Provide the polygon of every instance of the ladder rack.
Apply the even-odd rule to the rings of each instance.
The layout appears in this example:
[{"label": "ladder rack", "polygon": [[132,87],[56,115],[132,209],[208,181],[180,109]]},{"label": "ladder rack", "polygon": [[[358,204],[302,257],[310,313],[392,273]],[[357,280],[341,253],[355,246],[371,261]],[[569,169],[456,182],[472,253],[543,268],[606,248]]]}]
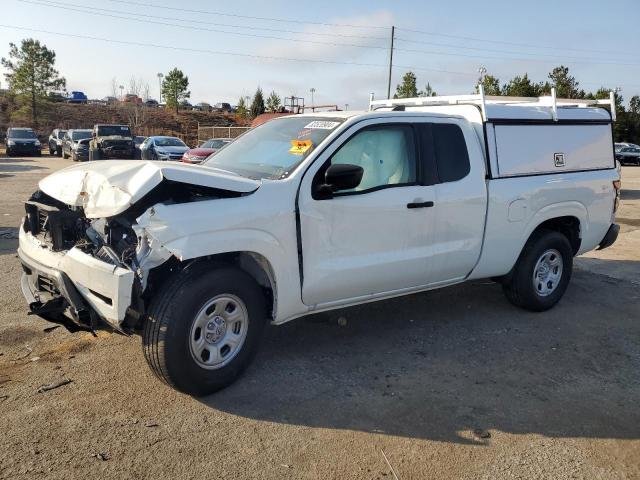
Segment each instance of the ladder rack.
[{"label": "ladder rack", "polygon": [[484,94],[484,87],[479,84],[479,94],[409,98],[380,100],[373,100],[373,94],[370,95],[369,110],[375,110],[379,108],[392,108],[397,106],[408,107],[455,105],[478,105],[481,109],[483,121],[487,121],[486,108],[487,104],[516,105],[528,104],[526,105],[550,107],[554,122],[558,120],[557,107],[587,108],[591,106],[608,105],[610,108],[612,120],[616,122],[615,93],[611,91],[608,99],[591,100],[587,99],[568,99],[556,97],[556,89],[552,88],[550,96],[530,97],[490,96]]}]

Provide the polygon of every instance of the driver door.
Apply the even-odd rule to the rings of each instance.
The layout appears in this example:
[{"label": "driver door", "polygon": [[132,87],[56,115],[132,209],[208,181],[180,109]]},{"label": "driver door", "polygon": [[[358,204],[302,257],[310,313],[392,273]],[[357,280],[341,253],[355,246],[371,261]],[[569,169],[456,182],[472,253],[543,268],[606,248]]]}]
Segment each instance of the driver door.
[{"label": "driver door", "polygon": [[[299,210],[303,276],[302,299],[306,305],[340,304],[418,287],[429,284],[429,263],[432,255],[431,236],[433,231],[435,190],[433,184],[426,185],[419,160],[418,133],[412,124],[394,119],[387,119],[383,124],[370,120],[352,127],[319,157],[302,181],[298,206]],[[317,186],[323,182],[324,173],[329,166],[338,163],[359,165],[365,170],[360,185],[352,190],[335,192],[331,198],[320,198],[317,193]]]}]

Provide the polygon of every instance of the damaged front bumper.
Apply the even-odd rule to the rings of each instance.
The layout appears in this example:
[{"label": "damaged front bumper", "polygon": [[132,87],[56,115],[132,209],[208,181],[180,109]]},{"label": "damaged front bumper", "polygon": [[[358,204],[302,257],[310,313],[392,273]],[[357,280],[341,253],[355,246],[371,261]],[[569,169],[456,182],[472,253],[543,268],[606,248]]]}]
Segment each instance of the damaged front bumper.
[{"label": "damaged front bumper", "polygon": [[135,276],[134,271],[107,263],[88,254],[75,247],[63,252],[53,252],[38,239],[20,227],[18,254],[24,271],[21,283],[23,294],[33,312],[38,314],[65,310],[72,318],[73,322],[86,326],[92,326],[96,315],[112,327],[120,330],[132,301]]}]

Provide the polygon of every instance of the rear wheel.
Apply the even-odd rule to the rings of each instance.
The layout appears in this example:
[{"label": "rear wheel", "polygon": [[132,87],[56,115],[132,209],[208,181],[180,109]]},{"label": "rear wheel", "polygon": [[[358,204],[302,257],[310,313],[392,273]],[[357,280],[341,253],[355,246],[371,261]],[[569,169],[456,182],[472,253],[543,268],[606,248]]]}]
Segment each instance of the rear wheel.
[{"label": "rear wheel", "polygon": [[567,238],[559,232],[548,230],[541,230],[534,233],[525,246],[512,272],[503,279],[503,289],[507,297],[513,304],[532,311],[544,311],[554,306],[564,294],[568,285],[572,272],[573,253],[572,248]]},{"label": "rear wheel", "polygon": [[146,360],[153,371],[161,380],[179,390],[193,395],[206,395],[221,389],[233,382],[249,364],[255,355],[266,321],[266,304],[264,294],[252,277],[245,272],[233,267],[202,264],[184,269],[158,293],[151,303],[143,334],[143,347]]}]

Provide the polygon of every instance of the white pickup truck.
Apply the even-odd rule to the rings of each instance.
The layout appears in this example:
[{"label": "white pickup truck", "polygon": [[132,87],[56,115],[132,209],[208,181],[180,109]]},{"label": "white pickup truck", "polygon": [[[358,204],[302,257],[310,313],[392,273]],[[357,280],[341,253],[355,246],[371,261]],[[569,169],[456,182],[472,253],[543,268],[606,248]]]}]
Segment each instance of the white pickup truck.
[{"label": "white pickup truck", "polygon": [[309,314],[451,285],[472,279],[491,278],[502,284],[508,300],[528,310],[545,311],[561,299],[571,278],[573,256],[613,244],[619,231],[614,219],[621,183],[614,163],[611,112],[587,101],[555,99],[555,95],[531,99],[484,96],[480,95],[372,101],[369,111],[316,113],[282,117],[253,129],[199,165],[143,161],[99,161],[72,166],[46,177],[28,202],[19,238],[19,256],[23,265],[22,289],[32,313],[54,322],[67,319],[92,330],[103,324],[125,333],[142,331],[143,351],[150,366],[160,378],[177,389],[197,395],[210,393],[226,386],[240,374],[254,356],[266,321],[278,324]]}]

